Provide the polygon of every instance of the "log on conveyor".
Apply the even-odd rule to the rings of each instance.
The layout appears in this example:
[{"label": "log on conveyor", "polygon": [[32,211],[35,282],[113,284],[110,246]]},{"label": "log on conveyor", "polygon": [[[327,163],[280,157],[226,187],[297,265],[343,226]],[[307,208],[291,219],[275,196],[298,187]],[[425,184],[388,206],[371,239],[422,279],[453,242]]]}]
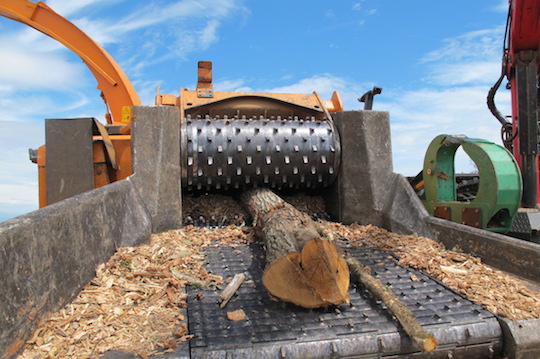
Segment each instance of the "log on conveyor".
[{"label": "log on conveyor", "polygon": [[306,213],[299,211],[268,189],[250,189],[242,195],[242,199],[253,219],[253,225],[261,231],[266,247],[266,258],[267,264],[261,281],[271,295],[285,301],[307,308],[315,308],[341,304],[349,302],[348,294],[350,269],[353,275],[374,297],[383,301],[401,325],[406,333],[415,341],[422,350],[430,352],[436,349],[438,344],[433,335],[421,326],[406,305],[395,296],[391,290],[370,274],[368,270],[358,260],[351,257],[344,258],[333,241],[333,233],[311,219]]},{"label": "log on conveyor", "polygon": [[350,277],[348,266],[337,247],[332,241],[329,233],[325,233],[306,213],[299,211],[275,194],[270,190],[261,188],[246,191],[242,196],[242,200],[253,218],[254,226],[260,229],[266,246],[266,257],[267,265],[264,271],[262,280],[263,284],[271,295],[279,299],[307,308],[316,308],[345,303],[349,302],[348,292]]}]

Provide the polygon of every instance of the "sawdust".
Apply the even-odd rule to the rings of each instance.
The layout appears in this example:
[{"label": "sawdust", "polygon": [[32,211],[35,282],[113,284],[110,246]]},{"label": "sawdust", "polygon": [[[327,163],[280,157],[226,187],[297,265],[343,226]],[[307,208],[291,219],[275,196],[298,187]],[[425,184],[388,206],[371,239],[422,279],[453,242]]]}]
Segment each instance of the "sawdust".
[{"label": "sawdust", "polygon": [[149,244],[136,247],[120,248],[107,263],[98,266],[95,278],[88,283],[74,300],[62,309],[43,320],[28,342],[24,351],[18,358],[97,358],[108,350],[122,350],[146,357],[173,351],[177,345],[190,339],[187,329],[185,310],[187,305],[184,287],[190,285],[219,288],[223,278],[205,272],[201,249],[206,246],[217,245],[216,241],[232,244],[249,241],[252,236],[252,229],[235,226],[213,230],[188,226],[181,229],[153,235]]},{"label": "sawdust", "polygon": [[514,320],[523,319],[540,318],[540,293],[531,289],[520,279],[484,264],[480,258],[461,252],[458,248],[452,249],[447,249],[441,244],[427,238],[414,235],[399,235],[378,227],[370,225],[363,226],[356,224],[346,226],[336,223],[327,222],[324,224],[340,237],[358,246],[365,245],[390,252],[396,256],[400,265],[415,268],[425,272],[442,282],[447,286],[465,295],[468,299],[481,305],[493,313]]},{"label": "sawdust", "polygon": [[326,213],[326,208],[325,203],[322,197],[318,196],[313,196],[306,194],[298,194],[293,196],[282,196],[284,201],[290,204],[298,210],[306,213],[313,217],[329,217]]}]

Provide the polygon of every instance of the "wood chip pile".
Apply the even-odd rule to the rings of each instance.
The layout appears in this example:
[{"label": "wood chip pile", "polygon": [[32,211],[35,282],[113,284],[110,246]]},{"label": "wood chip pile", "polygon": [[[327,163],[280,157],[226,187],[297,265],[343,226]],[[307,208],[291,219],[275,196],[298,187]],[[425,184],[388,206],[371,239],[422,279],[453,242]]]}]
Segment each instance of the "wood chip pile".
[{"label": "wood chip pile", "polygon": [[399,235],[371,225],[364,226],[356,224],[346,226],[336,223],[326,223],[339,237],[351,241],[355,245],[366,245],[390,252],[399,259],[399,264],[405,267],[412,267],[423,271],[442,282],[449,287],[465,295],[468,299],[481,305],[493,313],[515,320],[520,319],[540,318],[540,292],[528,288],[525,282],[518,278],[493,268],[483,263],[481,259],[462,252],[457,248],[450,250],[430,239],[413,235]]},{"label": "wood chip pile", "polygon": [[233,224],[242,225],[246,223],[247,214],[239,201],[234,200],[232,197],[215,194],[209,194],[196,197],[186,196],[183,200],[182,205],[183,219],[184,223],[189,223],[188,216],[195,220],[202,215],[208,220],[214,217],[219,221],[223,221],[225,218],[228,223]]},{"label": "wood chip pile", "polygon": [[185,319],[186,295],[183,286],[219,287],[223,278],[207,273],[203,266],[203,257],[200,253],[201,249],[219,240],[228,243],[249,240],[252,236],[250,228],[232,227],[214,230],[188,226],[182,229],[153,235],[150,243],[142,246],[121,248],[108,261],[97,268],[95,278],[87,284],[75,300],[42,322],[29,341],[25,350],[18,358],[97,358],[108,350],[122,350],[135,353],[144,358],[162,352],[172,352],[180,343],[190,339]]},{"label": "wood chip pile", "polygon": [[[213,216],[219,222],[226,219],[227,224],[245,225],[248,221],[249,216],[245,209],[240,202],[231,197],[217,194],[207,194],[195,197],[191,196],[184,197],[182,205],[183,217],[184,223],[189,223],[189,218],[194,221],[203,216],[206,220],[210,220]],[[324,200],[319,196],[312,196],[304,194],[297,194],[293,196],[281,196],[284,200],[292,205],[299,210],[308,213],[313,217],[327,219],[328,215],[326,213]]]}]

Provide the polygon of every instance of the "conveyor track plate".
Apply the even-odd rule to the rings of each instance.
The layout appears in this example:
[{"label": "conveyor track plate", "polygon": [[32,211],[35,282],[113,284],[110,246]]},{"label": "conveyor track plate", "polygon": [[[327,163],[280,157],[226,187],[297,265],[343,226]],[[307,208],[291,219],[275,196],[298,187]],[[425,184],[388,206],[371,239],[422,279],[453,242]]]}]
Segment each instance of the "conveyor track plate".
[{"label": "conveyor track plate", "polygon": [[[363,288],[350,287],[350,305],[317,310],[308,310],[289,304],[271,301],[260,280],[265,263],[263,249],[259,243],[230,246],[220,244],[204,250],[208,271],[221,276],[226,280],[241,272],[246,273],[247,279],[225,309],[220,309],[216,302],[219,293],[190,287],[188,291],[188,311],[189,331],[195,336],[190,342],[190,358],[319,358],[338,357],[385,358],[402,357],[456,358],[463,357],[487,358],[500,351],[502,343],[501,330],[495,315],[464,298],[423,273],[412,269],[399,266],[394,258],[387,253],[362,246],[345,248],[345,250],[371,268],[374,275],[393,290],[411,309],[421,324],[434,334],[440,344],[435,353],[422,353],[403,331],[382,304],[371,297]],[[226,312],[241,309],[247,314],[247,321],[228,321]]]}]

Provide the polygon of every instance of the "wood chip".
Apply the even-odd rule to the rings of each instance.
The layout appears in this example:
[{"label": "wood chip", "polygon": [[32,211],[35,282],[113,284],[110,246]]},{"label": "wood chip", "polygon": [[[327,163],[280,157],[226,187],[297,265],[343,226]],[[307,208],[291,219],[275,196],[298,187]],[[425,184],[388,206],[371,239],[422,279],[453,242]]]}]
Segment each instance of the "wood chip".
[{"label": "wood chip", "polygon": [[242,309],[238,309],[238,310],[227,312],[227,318],[232,321],[244,321],[248,318],[247,317],[245,313]]},{"label": "wood chip", "polygon": [[469,272],[467,270],[461,269],[451,266],[445,266],[441,265],[440,267],[442,271],[447,273],[454,274],[465,275]]}]

